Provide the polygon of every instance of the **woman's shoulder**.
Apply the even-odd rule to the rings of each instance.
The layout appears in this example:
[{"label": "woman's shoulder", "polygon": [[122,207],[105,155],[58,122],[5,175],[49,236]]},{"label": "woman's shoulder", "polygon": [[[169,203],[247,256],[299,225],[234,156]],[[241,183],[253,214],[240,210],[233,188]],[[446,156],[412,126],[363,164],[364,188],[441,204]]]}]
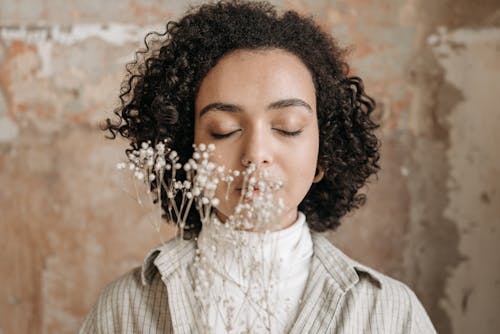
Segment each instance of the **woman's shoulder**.
[{"label": "woman's shoulder", "polygon": [[314,248],[314,255],[326,270],[326,272],[336,280],[343,289],[347,290],[358,285],[366,285],[366,288],[380,290],[394,290],[397,295],[407,295],[408,292],[411,292],[410,288],[402,282],[388,276],[351,258],[338,248],[329,240],[324,235],[317,232],[313,232],[312,237]]},{"label": "woman's shoulder", "polygon": [[347,326],[352,323],[354,327],[364,319],[371,330],[382,324],[385,333],[399,332],[404,333],[435,333],[433,326],[421,303],[415,294],[406,284],[352,259],[337,248],[324,236],[314,233],[313,238],[315,255],[318,267],[322,267],[326,275],[330,277],[335,286],[343,290],[344,298],[339,311]]},{"label": "woman's shoulder", "polygon": [[[430,319],[421,302],[411,288],[403,282],[381,273],[371,268],[353,261],[354,265],[359,277],[359,281],[346,297],[352,303],[362,304],[374,313],[379,315],[378,318],[383,321],[386,333],[398,332],[407,333],[434,333],[436,332]],[[377,279],[374,285],[374,279]]]},{"label": "woman's shoulder", "polygon": [[144,267],[136,267],[113,281],[104,288],[99,297],[98,303],[109,308],[114,308],[119,307],[124,304],[128,304],[129,306],[133,306],[135,300],[140,300],[144,303],[143,296],[147,298],[163,291],[164,289],[159,273],[152,273],[147,282],[144,282],[142,276]]},{"label": "woman's shoulder", "polygon": [[94,306],[85,319],[79,333],[135,333],[151,329],[152,332],[168,332],[168,327],[170,323],[170,315],[168,311],[168,300],[166,288],[162,283],[158,274],[154,275],[148,284],[144,284],[141,278],[142,267],[137,267],[127,273],[114,281],[104,288]]},{"label": "woman's shoulder", "polygon": [[134,333],[146,331],[150,332],[167,333],[171,332],[171,321],[168,300],[167,288],[163,281],[185,261],[189,258],[189,254],[194,251],[193,242],[180,240],[175,238],[150,251],[146,257],[142,266],[135,268],[113,281],[104,288],[99,296],[97,301],[92,309],[85,319],[79,333]]}]

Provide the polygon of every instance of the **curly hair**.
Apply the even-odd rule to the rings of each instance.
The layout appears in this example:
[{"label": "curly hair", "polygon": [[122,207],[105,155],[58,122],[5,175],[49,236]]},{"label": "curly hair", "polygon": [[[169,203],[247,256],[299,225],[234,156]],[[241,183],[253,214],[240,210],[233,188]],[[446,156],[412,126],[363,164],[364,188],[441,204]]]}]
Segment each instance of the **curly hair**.
[{"label": "curly hair", "polygon": [[[317,112],[320,141],[318,164],[324,171],[324,178],[318,183],[314,183],[298,208],[305,213],[310,228],[316,231],[335,229],[343,215],[365,203],[365,195],[357,193],[370,176],[379,170],[379,141],[373,131],[378,127],[370,117],[375,107],[375,101],[365,93],[362,80],[358,77],[349,76],[349,67],[345,60],[346,51],[338,46],[335,40],[318,26],[311,18],[302,16],[293,11],[278,13],[275,7],[266,2],[222,1],[194,8],[178,21],[167,22],[165,33],[150,32],[144,40],[146,48],[138,52],[135,61],[127,65],[128,77],[123,81],[120,97],[121,104],[114,112],[119,119],[115,120],[107,119],[104,127],[114,139],[117,133],[130,140],[131,149],[137,149],[143,141],[154,143],[164,140],[186,160],[192,155],[194,135],[194,102],[202,80],[224,55],[239,49],[282,49],[296,55],[306,66],[312,75],[317,97]],[[192,209],[188,216],[185,237],[189,238],[198,234],[201,229],[201,223],[196,210]],[[167,212],[167,204],[163,203],[163,209]]]}]

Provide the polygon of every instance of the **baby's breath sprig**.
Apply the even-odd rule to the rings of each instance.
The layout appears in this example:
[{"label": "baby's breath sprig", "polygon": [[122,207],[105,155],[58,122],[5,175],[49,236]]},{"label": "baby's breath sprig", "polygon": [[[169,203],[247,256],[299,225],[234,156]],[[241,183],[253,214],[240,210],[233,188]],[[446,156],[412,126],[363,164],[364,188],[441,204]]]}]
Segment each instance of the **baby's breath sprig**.
[{"label": "baby's breath sprig", "polygon": [[[219,200],[215,196],[215,190],[220,179],[224,178],[222,170],[209,160],[215,148],[214,144],[208,145],[202,144],[193,146],[194,150],[193,157],[183,165],[179,162],[180,158],[176,151],[166,147],[166,142],[161,142],[152,147],[150,142],[143,142],[138,150],[131,151],[128,155],[128,163],[122,162],[117,164],[117,169],[130,169],[133,173],[135,179],[145,184],[147,188],[146,192],[151,201],[157,204],[159,216],[153,225],[159,230],[162,218],[162,202],[167,200],[167,220],[179,227],[181,235],[186,227],[187,216],[194,201],[203,221],[208,219],[213,207],[219,205]],[[178,180],[177,176],[181,167],[185,172],[186,180]],[[140,198],[137,193],[138,200],[141,204]],[[152,189],[156,190],[154,195]],[[167,173],[171,174],[166,178]]]},{"label": "baby's breath sprig", "polygon": [[[238,178],[242,179],[241,194],[233,214],[228,217],[228,224],[235,229],[254,230],[264,230],[270,226],[272,220],[282,210],[283,202],[274,198],[275,192],[280,189],[281,185],[280,181],[270,181],[267,171],[257,171],[255,164],[251,164],[248,168],[242,171],[236,170],[225,170],[225,166],[218,166],[210,160],[216,147],[212,144],[206,144],[193,145],[194,151],[193,156],[183,165],[179,162],[180,158],[176,151],[166,147],[166,142],[160,142],[153,147],[150,142],[142,142],[139,150],[134,150],[128,153],[128,163],[122,162],[117,164],[118,169],[130,169],[133,173],[135,179],[145,184],[147,188],[146,192],[151,201],[158,205],[158,218],[154,224],[156,228],[160,228],[162,217],[162,202],[167,200],[167,220],[180,228],[181,232],[186,228],[187,217],[193,203],[200,214],[201,222],[206,222],[210,217],[213,208],[218,206],[221,200],[215,196],[216,190],[220,183],[225,183],[227,191],[223,200],[227,201],[232,183]],[[185,180],[178,180],[177,176],[181,167],[185,173]],[[164,177],[168,172],[170,177]],[[140,198],[137,193],[138,202]]]},{"label": "baby's breath sprig", "polygon": [[[253,163],[243,171],[227,169],[211,161],[215,148],[214,144],[207,145],[203,144],[193,145],[194,153],[182,166],[178,153],[168,147],[165,141],[152,146],[149,141],[141,144],[139,149],[129,152],[128,161],[117,164],[117,169],[128,169],[132,171],[135,180],[146,185],[146,192],[152,203],[156,205],[158,214],[153,225],[159,230],[164,216],[162,203],[166,203],[166,220],[178,226],[181,238],[185,229],[188,215],[193,205],[199,213],[202,225],[211,224],[221,224],[220,233],[213,248],[214,252],[225,249],[231,250],[231,254],[225,254],[239,263],[238,259],[249,255],[246,249],[248,241],[238,232],[242,230],[264,232],[271,230],[284,206],[283,201],[276,197],[276,192],[283,186],[280,181],[275,179],[265,170],[261,170]],[[216,307],[228,331],[236,325],[235,320],[239,319],[242,308],[235,308],[232,300],[225,297],[224,291],[218,291],[210,267],[209,258],[197,251],[193,264],[193,284],[194,292],[201,305],[201,317],[195,319],[206,332],[211,332],[208,316],[211,307]],[[273,316],[273,304],[270,292],[279,280],[275,268],[266,275],[262,260],[257,253],[250,255],[250,266],[240,268],[239,273],[253,284],[246,287],[241,287],[248,304],[255,310],[257,316],[270,333]],[[234,184],[238,185],[240,196],[234,208],[234,212],[222,223],[213,215],[213,209],[218,207],[221,201],[229,201],[230,191],[234,191]],[[216,197],[218,186],[227,191],[221,199]],[[262,237],[262,246],[267,241],[265,232]],[[186,175],[184,179],[177,179],[180,174]],[[247,328],[252,329],[254,325],[249,323]],[[220,298],[214,305],[213,298]],[[137,200],[142,204],[137,193]]]}]

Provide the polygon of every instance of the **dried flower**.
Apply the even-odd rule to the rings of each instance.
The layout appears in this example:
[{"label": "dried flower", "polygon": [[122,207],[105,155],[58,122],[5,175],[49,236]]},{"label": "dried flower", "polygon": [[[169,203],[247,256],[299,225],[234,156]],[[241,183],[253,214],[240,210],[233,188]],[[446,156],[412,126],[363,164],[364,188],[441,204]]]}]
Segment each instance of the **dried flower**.
[{"label": "dried flower", "polygon": [[[158,220],[155,225],[158,229],[162,221],[163,203],[168,203],[167,220],[180,227],[180,237],[189,227],[186,223],[188,214],[193,204],[199,212],[202,225],[217,223],[212,214],[212,210],[220,205],[221,200],[228,200],[228,192],[223,199],[215,197],[217,187],[221,184],[229,191],[231,183],[237,180],[242,184],[241,196],[232,213],[220,227],[220,246],[214,245],[212,249],[214,255],[225,249],[231,249],[234,256],[242,256],[248,244],[240,235],[241,230],[269,231],[284,207],[283,200],[274,196],[282,186],[281,182],[272,181],[266,171],[258,171],[254,163],[243,171],[235,170],[226,170],[224,166],[218,166],[210,160],[216,148],[213,144],[207,145],[203,144],[195,145],[193,156],[181,165],[178,153],[168,148],[167,142],[160,142],[153,147],[150,142],[143,142],[138,150],[131,151],[128,155],[128,162],[117,163],[116,167],[121,170],[128,167],[133,173],[135,179],[145,184],[152,202],[155,200]],[[234,322],[240,319],[233,300],[229,297],[220,298],[224,294],[214,291],[214,279],[209,267],[208,258],[197,250],[193,263],[194,273],[194,292],[203,307],[199,318],[207,332],[211,332],[207,315],[213,302],[221,308],[221,316],[228,332],[239,327]],[[262,260],[255,256],[248,268],[241,268],[241,274],[254,283],[245,289],[245,297],[259,310],[258,315],[263,323],[269,324],[272,317],[272,304],[268,290],[277,284],[275,276],[258,277],[262,271]],[[179,181],[177,172],[182,168],[187,178]],[[247,324],[248,331],[252,330],[252,324]],[[266,330],[270,331],[270,325],[266,325]],[[162,198],[162,194],[166,194],[166,198]],[[152,194],[150,189],[156,189]],[[262,238],[267,238],[264,232]]]}]

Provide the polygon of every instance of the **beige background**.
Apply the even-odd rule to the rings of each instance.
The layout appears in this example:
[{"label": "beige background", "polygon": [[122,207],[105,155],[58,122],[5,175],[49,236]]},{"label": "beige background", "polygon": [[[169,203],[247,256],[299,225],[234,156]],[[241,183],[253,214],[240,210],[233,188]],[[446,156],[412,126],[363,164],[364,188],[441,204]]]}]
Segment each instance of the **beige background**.
[{"label": "beige background", "polygon": [[[346,252],[355,258],[405,282],[416,291],[440,333],[500,333],[500,154],[500,108],[497,101],[500,94],[500,3],[496,0],[470,1],[466,0],[292,1],[274,2],[313,15],[346,46],[354,45],[351,55],[353,72],[365,78],[367,91],[377,98],[382,126],[379,133],[383,142],[382,171],[377,182],[370,184],[367,206],[343,220],[345,225],[329,236]],[[123,156],[124,143],[105,140],[95,125],[115,106],[125,63],[131,60],[145,33],[152,29],[161,30],[167,20],[181,14],[188,6],[182,1],[114,1],[0,0],[0,227],[0,333],[73,333],[105,284],[139,263],[149,248],[159,243],[159,236],[149,224],[147,214],[123,189],[124,183],[114,166]]]}]

